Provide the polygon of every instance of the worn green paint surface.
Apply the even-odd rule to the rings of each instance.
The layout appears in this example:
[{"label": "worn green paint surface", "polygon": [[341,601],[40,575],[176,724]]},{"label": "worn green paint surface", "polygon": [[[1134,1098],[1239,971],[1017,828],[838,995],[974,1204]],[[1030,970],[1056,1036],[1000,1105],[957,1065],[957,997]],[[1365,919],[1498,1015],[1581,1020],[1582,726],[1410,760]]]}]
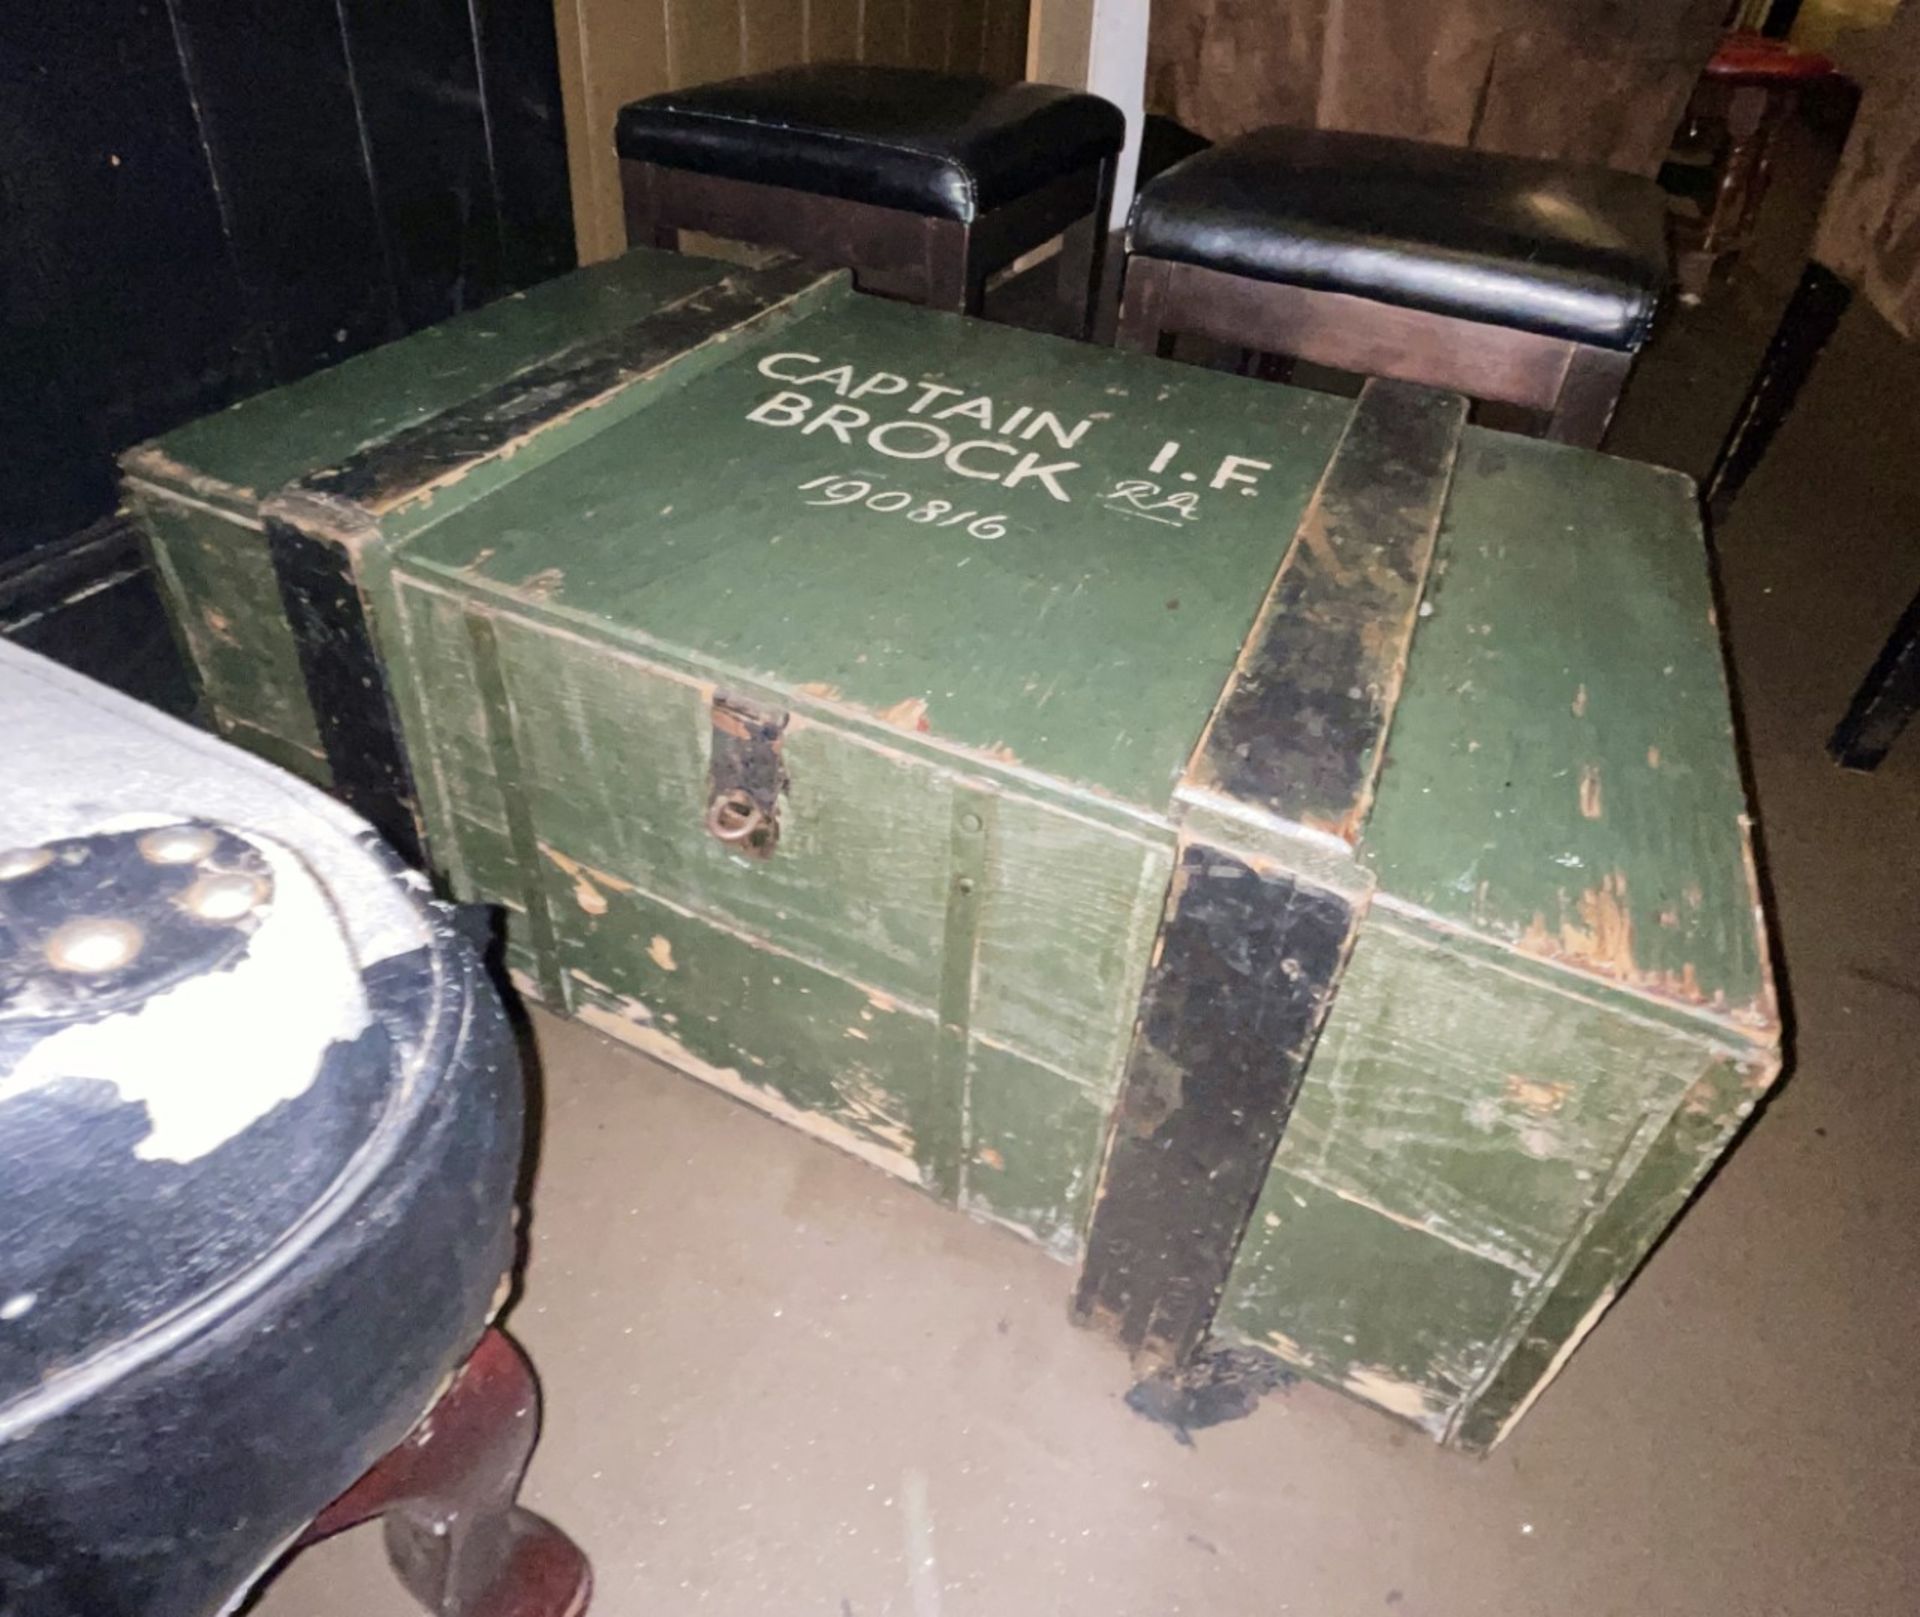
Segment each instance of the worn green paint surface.
[{"label": "worn green paint surface", "polygon": [[[643,415],[428,532],[403,553],[403,594],[462,596],[497,614],[536,815],[555,849],[685,908],[724,934],[784,948],[935,1023],[967,992],[926,1071],[947,1094],[916,1102],[966,1161],[916,1160],[921,1182],[1068,1251],[1081,1226],[1177,837],[1195,833],[1306,873],[1373,906],[1229,1283],[1218,1328],[1268,1344],[1314,1374],[1462,1443],[1480,1442],[1557,1366],[1553,1353],[1598,1288],[1618,1287],[1646,1247],[1641,1223],[1608,1238],[1621,1205],[1667,1187],[1654,1228],[1672,1214],[1676,1168],[1648,1168],[1702,1071],[1772,1034],[1703,557],[1683,486],[1664,473],[1478,432],[1466,434],[1370,812],[1351,855],[1329,839],[1204,797],[1188,800],[1186,770],[1344,422],[1325,401],[879,306],[820,310],[683,387],[669,433]],[[1072,500],[1032,488],[984,502],[942,459],[903,462],[805,426],[834,405],[990,400],[976,429],[1026,404],[1085,420]],[[782,843],[772,860],[742,860],[700,830],[710,706],[716,689],[792,714]],[[1274,460],[1257,493],[1211,490],[1176,526],[1082,498],[1182,437]],[[957,782],[997,793],[978,909],[956,962],[953,839]],[[837,495],[843,480],[1009,516],[1006,532],[980,539]],[[867,1091],[815,1092],[820,1131],[860,1132]],[[1253,408],[1272,416],[1265,450],[1240,449]]]},{"label": "worn green paint surface", "polygon": [[621,329],[672,300],[714,282],[728,267],[704,259],[643,252],[618,258],[509,297],[182,427],[156,441],[158,449],[216,499],[221,484],[244,511],[306,473],[335,464],[359,448],[398,433],[565,349]]},{"label": "worn green paint surface", "polygon": [[[1485,1382],[1507,1362],[1522,1324],[1561,1283],[1561,1266],[1593,1239],[1595,1220],[1640,1193],[1642,1167],[1710,1061],[1718,1060],[1701,1041],[1652,1021],[1627,1017],[1572,990],[1460,958],[1439,934],[1419,935],[1377,913],[1358,943],[1284,1140],[1221,1311],[1231,1330],[1281,1350],[1319,1375],[1446,1435],[1485,1398]],[[1331,1197],[1355,1232],[1400,1254],[1393,1262],[1354,1262],[1341,1285],[1341,1308],[1362,1315],[1424,1322],[1385,1356],[1378,1338],[1334,1328],[1309,1291],[1291,1289],[1281,1277],[1304,1258],[1287,1251],[1302,1196],[1318,1209]],[[1423,1285],[1461,1286],[1463,1274],[1484,1277],[1460,1293],[1461,1313],[1436,1308]],[[1636,1258],[1614,1241],[1607,1272],[1616,1286]],[[1411,1284],[1405,1266],[1424,1252],[1430,1280]]]},{"label": "worn green paint surface", "polygon": [[1075,1253],[1097,1170],[1109,1104],[1105,1095],[976,1038],[970,1050],[967,1101],[968,1154],[963,1201],[967,1208],[1034,1236],[1062,1256]]},{"label": "worn green paint surface", "polygon": [[1600,1196],[1617,1163],[1654,1120],[1670,1112],[1701,1067],[1700,1043],[1657,1026],[1626,1019],[1567,993],[1463,962],[1439,940],[1411,935],[1376,915],[1356,947],[1275,1165],[1535,1279],[1546,1273]]},{"label": "worn green paint surface", "polygon": [[[146,533],[169,606],[223,733],[324,786],[329,779],[261,524],[261,507],[294,479],[319,471],[466,402],[539,362],[626,329],[658,309],[725,278],[729,265],[644,250],[544,284],[178,429],[123,456],[127,493]],[[463,477],[457,487],[426,493],[388,516],[382,539],[390,542],[537,464],[614,418],[618,411],[602,407]],[[364,558],[369,570],[384,563],[377,545]],[[638,404],[651,390],[636,387],[631,398],[609,403]]]},{"label": "worn green paint surface", "polygon": [[977,954],[975,1026],[982,1034],[1024,1049],[1110,1094],[1117,1078],[1171,868],[1170,847],[1124,835],[1021,798],[1004,798],[999,805],[989,857],[990,875]]},{"label": "worn green paint surface", "polygon": [[1714,1058],[1585,1234],[1551,1284],[1538,1290],[1523,1327],[1509,1343],[1504,1358],[1474,1401],[1460,1410],[1450,1437],[1468,1448],[1486,1449],[1505,1435],[1582,1341],[1746,1121],[1778,1073],[1775,1058]]},{"label": "worn green paint surface", "polygon": [[[572,1003],[602,1008],[594,1024],[686,1067],[744,1099],[792,1118],[802,1117],[834,1142],[916,1183],[958,1161],[961,1140],[946,1124],[948,1109],[931,1078],[935,1030],[932,1018],[838,976],[701,922],[613,880],[575,873],[553,864],[547,880]],[[588,891],[597,895],[589,906],[578,901]]]},{"label": "worn green paint surface", "polygon": [[[414,732],[434,760],[429,804],[469,803],[435,823],[436,845],[459,863],[461,891],[509,901],[509,936],[532,983],[609,1031],[980,1213],[1022,1229],[1064,1256],[1076,1250],[1116,1070],[1167,878],[1168,852],[1160,843],[1104,830],[1023,797],[985,792],[966,775],[824,726],[795,721],[782,742],[790,780],[777,856],[762,863],[737,857],[705,832],[711,693],[626,653],[593,647],[499,611],[466,612],[452,595],[401,574],[395,581],[397,615],[412,655],[430,657],[439,678]],[[532,857],[520,858],[506,803],[526,803]],[[488,714],[486,657],[500,686]],[[1072,942],[1078,961],[1063,968],[1059,950]]]},{"label": "worn green paint surface", "polygon": [[[1389,717],[1377,788],[1339,837],[1206,787],[1195,752],[1291,545],[1337,584],[1348,576],[1336,529],[1304,524],[1350,404],[825,291],[784,316],[652,379],[601,420],[385,513],[365,582],[416,772],[434,860],[454,891],[507,907],[510,960],[557,1005],[956,1204],[1072,1255],[1082,1237],[1179,841],[1199,841],[1345,894],[1361,915],[1358,939],[1236,1262],[1215,1323],[1451,1441],[1482,1447],[1509,1428],[1658,1238],[1778,1069],[1777,1041],[1700,533],[1686,485],[1666,472],[1470,428],[1459,444],[1431,568],[1366,644]],[[182,596],[231,620],[232,641],[183,621],[234,722],[296,737],[301,693],[265,566],[205,566],[233,537],[194,529],[168,538]],[[716,694],[787,715],[778,849],[764,861],[729,852],[704,830]],[[413,405],[344,391],[341,409],[380,422]],[[681,287],[632,260],[633,284]],[[238,441],[269,414],[228,420]]]},{"label": "worn green paint surface", "polygon": [[208,505],[183,505],[153,490],[134,488],[134,506],[149,545],[176,630],[194,663],[205,699],[224,734],[321,786],[331,783],[303,683],[296,649],[283,617],[277,580],[256,517],[220,513]]},{"label": "worn green paint surface", "polygon": [[1313,1375],[1443,1436],[1454,1412],[1485,1373],[1527,1290],[1525,1282],[1505,1266],[1445,1242],[1279,1169],[1271,1174],[1254,1212],[1217,1326],[1264,1346]]},{"label": "worn green paint surface", "polygon": [[[1271,1346],[1315,1374],[1467,1447],[1484,1448],[1507,1433],[1624,1285],[1778,1072],[1778,1024],[1751,866],[1729,706],[1691,485],[1671,474],[1537,442],[1470,430],[1461,452],[1375,803],[1357,857],[1379,886],[1221,1310],[1222,1328]],[[1325,1241],[1347,1258],[1336,1309],[1322,1296],[1301,1243]],[[1309,1235],[1301,1221],[1329,1217],[1346,1227]]]},{"label": "worn green paint surface", "polygon": [[699,908],[725,923],[781,938],[787,948],[850,976],[931,1007],[938,995],[939,955],[927,942],[937,936],[945,910],[950,780],[929,767],[809,724],[790,729],[784,750],[791,782],[779,854],[763,864],[736,856],[705,831],[710,699],[702,691],[637,663],[507,622],[499,631],[534,815],[544,840],[591,864],[621,873],[668,900]]},{"label": "worn green paint surface", "polygon": [[1766,1038],[1776,1020],[1761,947],[1742,821],[1745,808],[1692,486],[1679,475],[1537,441],[1475,431],[1461,452],[1437,564],[1389,743],[1390,757],[1362,853],[1393,900],[1577,972],[1611,980]]},{"label": "worn green paint surface", "polygon": [[[1161,815],[1346,416],[1345,402],[871,300],[855,299],[796,323],[681,390],[667,430],[643,415],[422,536],[407,552],[415,568],[436,567],[518,595],[537,585],[546,614],[634,647],[673,646],[722,676],[887,718],[900,729]],[[987,539],[940,523],[969,510],[1005,531]],[[869,416],[868,425],[811,430],[834,407]],[[1055,473],[1002,487],[1028,457]],[[851,396],[878,376],[896,391]],[[916,412],[925,385],[948,389]],[[1169,444],[1176,446],[1162,473],[1149,470]],[[1142,509],[1175,496],[1191,508]]]}]

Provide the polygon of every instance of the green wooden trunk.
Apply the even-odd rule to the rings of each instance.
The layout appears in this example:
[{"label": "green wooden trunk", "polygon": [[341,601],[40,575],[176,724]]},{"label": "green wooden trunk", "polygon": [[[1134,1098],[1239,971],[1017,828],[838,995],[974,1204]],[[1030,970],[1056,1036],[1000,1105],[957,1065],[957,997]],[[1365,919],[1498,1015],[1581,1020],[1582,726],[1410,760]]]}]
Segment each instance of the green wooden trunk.
[{"label": "green wooden trunk", "polygon": [[[1780,1068],[1778,1026],[1694,492],[1673,473],[1467,426],[1459,399],[1375,382],[1356,403],[861,298],[842,284],[775,270],[748,324],[662,350],[589,428],[449,489],[423,455],[526,389],[485,377],[391,444],[349,456],[266,432],[294,489],[265,514],[332,555],[353,599],[317,595],[244,524],[210,527],[211,492],[188,429],[131,465],[169,570],[184,631],[233,730],[345,759],[370,721],[341,707],[340,621],[363,621],[366,678],[397,717],[393,787],[451,889],[507,906],[514,961],[541,999],[1080,1265],[1076,1312],[1151,1362],[1180,1362],[1211,1335],[1247,1341],[1465,1447],[1496,1442],[1562,1364],[1719,1156]],[[697,265],[636,254],[611,271],[636,298],[706,295]],[[378,483],[368,465],[418,492],[331,528],[316,496]],[[336,383],[328,415],[386,420],[397,366]],[[253,434],[230,412],[222,450],[242,458]]]}]

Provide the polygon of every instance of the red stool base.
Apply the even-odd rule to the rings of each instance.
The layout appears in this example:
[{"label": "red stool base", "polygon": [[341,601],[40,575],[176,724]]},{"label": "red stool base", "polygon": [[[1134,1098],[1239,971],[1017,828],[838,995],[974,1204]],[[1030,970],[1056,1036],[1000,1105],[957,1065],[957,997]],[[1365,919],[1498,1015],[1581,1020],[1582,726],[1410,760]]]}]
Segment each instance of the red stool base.
[{"label": "red stool base", "polygon": [[1714,164],[1712,197],[1699,219],[1682,222],[1676,230],[1676,274],[1683,302],[1696,303],[1704,296],[1719,265],[1745,249],[1767,186],[1775,138],[1805,88],[1838,76],[1830,58],[1745,31],[1728,33],[1704,71],[1684,124],[1689,136],[1716,129],[1721,150]]},{"label": "red stool base", "polygon": [[1838,71],[1833,61],[1823,54],[1795,49],[1788,42],[1741,29],[1727,32],[1705,69],[1705,77],[1723,83],[1750,84],[1805,84],[1830,77]]},{"label": "red stool base", "polygon": [[490,1328],[445,1392],[410,1435],[320,1515],[299,1541],[301,1547],[373,1519],[382,1519],[389,1559],[404,1586],[434,1617],[581,1617],[591,1598],[591,1570],[585,1555],[559,1529],[515,1502],[538,1432],[538,1389],[524,1355],[501,1331]]}]

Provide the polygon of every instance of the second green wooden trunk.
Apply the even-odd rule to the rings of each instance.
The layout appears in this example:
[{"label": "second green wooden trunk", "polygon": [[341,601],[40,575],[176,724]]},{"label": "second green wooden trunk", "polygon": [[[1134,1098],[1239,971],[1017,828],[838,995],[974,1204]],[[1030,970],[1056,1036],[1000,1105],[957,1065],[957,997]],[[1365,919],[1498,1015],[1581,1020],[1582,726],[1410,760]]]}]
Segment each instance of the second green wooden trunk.
[{"label": "second green wooden trunk", "polygon": [[[351,685],[353,640],[392,723],[394,797],[452,890],[508,907],[513,960],[541,999],[1078,1264],[1077,1311],[1149,1361],[1181,1361],[1211,1335],[1242,1339],[1466,1447],[1498,1440],[1603,1312],[1779,1071],[1778,1030],[1692,488],[1675,474],[1467,426],[1458,398],[1376,382],[1355,403],[882,303],[815,280],[735,331],[653,356],[643,390],[553,451],[450,497],[418,456],[456,424],[513,414],[511,375],[376,449],[391,495],[371,525],[307,523],[339,585],[296,634],[306,690]],[[248,615],[247,642],[283,635],[268,591],[223,604],[211,561],[198,597],[174,568],[177,608],[210,676],[246,686],[231,646],[206,644],[207,611]],[[687,260],[629,258],[627,278],[685,276]]]}]

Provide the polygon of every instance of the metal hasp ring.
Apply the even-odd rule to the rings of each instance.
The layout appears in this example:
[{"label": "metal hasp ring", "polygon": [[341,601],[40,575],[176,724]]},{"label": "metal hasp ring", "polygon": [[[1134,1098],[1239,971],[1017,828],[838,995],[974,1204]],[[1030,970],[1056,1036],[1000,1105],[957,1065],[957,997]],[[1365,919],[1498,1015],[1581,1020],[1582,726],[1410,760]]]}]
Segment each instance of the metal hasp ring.
[{"label": "metal hasp ring", "polygon": [[749,842],[766,825],[766,814],[746,791],[736,790],[717,795],[710,804],[706,817],[706,827],[710,834],[723,843],[733,845]]}]

